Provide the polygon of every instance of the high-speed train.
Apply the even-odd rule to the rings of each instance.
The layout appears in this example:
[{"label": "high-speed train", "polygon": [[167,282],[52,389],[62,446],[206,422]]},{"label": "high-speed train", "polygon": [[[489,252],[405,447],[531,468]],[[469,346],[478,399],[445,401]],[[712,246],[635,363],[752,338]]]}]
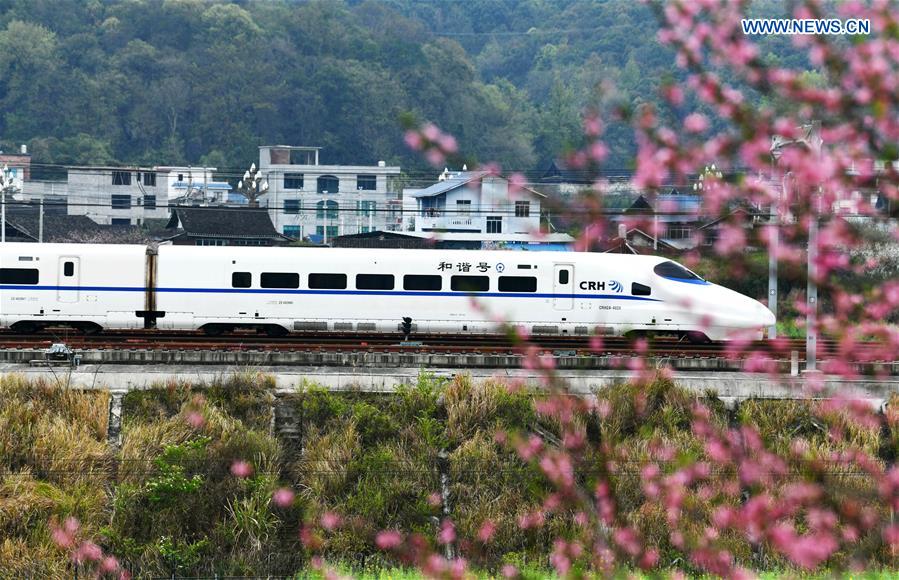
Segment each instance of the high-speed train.
[{"label": "high-speed train", "polygon": [[213,335],[248,327],[272,335],[292,333],[339,333],[486,334],[503,332],[502,322],[521,326],[526,333],[538,335],[670,335],[703,341],[761,337],[764,328],[774,324],[774,315],[758,301],[704,280],[675,262],[660,257],[597,253],[307,248],[279,248],[7,243],[0,245],[0,326],[27,333],[49,326],[66,325],[88,332],[110,329],[202,330]]}]

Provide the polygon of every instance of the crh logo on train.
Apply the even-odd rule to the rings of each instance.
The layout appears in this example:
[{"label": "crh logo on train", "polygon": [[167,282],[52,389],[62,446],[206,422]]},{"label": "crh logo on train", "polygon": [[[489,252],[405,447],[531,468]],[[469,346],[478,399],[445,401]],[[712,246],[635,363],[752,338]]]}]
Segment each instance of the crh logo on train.
[{"label": "crh logo on train", "polygon": [[[579,285],[582,290],[603,291],[607,290],[607,285],[606,281],[581,281]],[[618,280],[610,280],[608,283],[608,288],[611,292],[620,293],[623,291],[623,286]]]}]

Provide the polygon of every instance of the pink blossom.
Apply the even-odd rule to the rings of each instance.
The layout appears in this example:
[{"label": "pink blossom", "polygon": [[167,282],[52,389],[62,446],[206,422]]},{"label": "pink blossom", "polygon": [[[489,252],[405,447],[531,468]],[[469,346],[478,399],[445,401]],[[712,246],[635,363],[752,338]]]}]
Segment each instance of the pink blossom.
[{"label": "pink blossom", "polygon": [[431,148],[426,151],[425,156],[428,161],[432,166],[437,167],[444,165],[446,158],[445,154],[440,150],[435,148]]},{"label": "pink blossom", "polygon": [[456,538],[456,532],[453,523],[449,520],[443,520],[442,524],[437,536],[439,544],[448,544],[454,542]]},{"label": "pink blossom", "polygon": [[285,508],[290,507],[293,503],[295,496],[294,492],[288,488],[278,488],[273,494],[273,501],[278,507]]},{"label": "pink blossom", "polygon": [[402,545],[403,538],[399,531],[391,530],[386,530],[378,533],[375,540],[377,547],[382,550],[392,550]]},{"label": "pink blossom", "polygon": [[51,533],[51,537],[53,541],[58,547],[66,549],[72,547],[74,540],[71,534],[60,528],[54,528]]},{"label": "pink blossom", "polygon": [[489,520],[485,520],[480,528],[478,532],[478,538],[482,543],[486,543],[490,542],[494,535],[496,531],[496,525],[493,521]]},{"label": "pink blossom", "polygon": [[437,142],[442,151],[447,154],[452,154],[456,153],[458,149],[458,145],[456,139],[451,135],[447,134],[443,134],[438,138]]},{"label": "pink blossom", "polygon": [[503,577],[508,578],[515,578],[519,576],[519,573],[516,567],[510,564],[505,564],[501,569],[501,573]]},{"label": "pink blossom", "polygon": [[110,573],[116,571],[119,567],[119,562],[114,556],[108,556],[104,558],[101,564],[100,569],[104,572]]},{"label": "pink blossom", "polygon": [[230,470],[233,475],[237,477],[242,479],[250,477],[253,473],[253,469],[250,463],[245,461],[239,460],[233,463]]},{"label": "pink blossom", "polygon": [[405,131],[404,139],[406,143],[411,149],[415,150],[419,150],[422,148],[423,142],[421,134],[419,132],[411,130]]},{"label": "pink blossom", "polygon": [[341,519],[339,515],[330,511],[323,514],[320,521],[322,528],[328,531],[333,531],[341,525]]},{"label": "pink blossom", "polygon": [[434,123],[428,123],[424,125],[420,133],[428,140],[432,142],[436,142],[440,138],[441,134],[440,130]]},{"label": "pink blossom", "polygon": [[196,411],[192,411],[187,414],[185,418],[188,424],[192,427],[196,429],[200,428],[205,424],[205,420],[202,414]]},{"label": "pink blossom", "polygon": [[693,113],[684,118],[684,128],[691,133],[700,133],[705,131],[708,129],[709,125],[708,119],[703,115],[698,113]]},{"label": "pink blossom", "polygon": [[96,544],[90,541],[86,541],[81,544],[76,552],[73,556],[73,559],[78,562],[91,561],[96,561],[100,560],[103,554],[101,548]]}]

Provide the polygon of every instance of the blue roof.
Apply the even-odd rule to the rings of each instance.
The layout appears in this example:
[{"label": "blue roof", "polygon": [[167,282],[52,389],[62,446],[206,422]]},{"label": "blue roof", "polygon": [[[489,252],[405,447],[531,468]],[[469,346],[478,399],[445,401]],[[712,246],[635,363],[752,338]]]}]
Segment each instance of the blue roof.
[{"label": "blue roof", "polygon": [[[193,187],[198,189],[215,190],[222,190],[229,191],[233,188],[226,182],[210,182],[207,184],[194,184]],[[173,182],[173,188],[178,189],[186,189],[188,186],[188,182],[181,181]]]},{"label": "blue roof", "polygon": [[456,174],[445,180],[434,184],[424,189],[412,194],[412,197],[429,197],[438,195],[450,191],[477,179],[484,177],[489,173],[481,171],[482,172],[463,172]]}]

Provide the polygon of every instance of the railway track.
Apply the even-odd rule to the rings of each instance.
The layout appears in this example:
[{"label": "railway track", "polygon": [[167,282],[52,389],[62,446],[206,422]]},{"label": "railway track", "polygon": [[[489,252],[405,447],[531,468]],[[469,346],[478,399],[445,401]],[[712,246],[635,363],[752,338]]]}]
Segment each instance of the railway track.
[{"label": "railway track", "polygon": [[[404,342],[402,335],[293,334],[283,337],[275,338],[250,332],[236,332],[225,336],[211,337],[199,332],[129,331],[108,331],[95,335],[86,335],[71,331],[49,329],[37,334],[20,334],[9,331],[0,331],[0,349],[45,349],[53,343],[63,342],[71,349],[112,350],[144,350],[273,351],[392,352],[477,353],[486,354],[505,353],[514,354],[522,352],[523,346],[501,336],[487,335],[454,336],[442,335],[421,335]],[[548,337],[534,336],[529,343],[547,354],[606,355],[640,355],[686,357],[741,358],[748,352],[762,353],[772,358],[789,360],[795,351],[802,361],[805,357],[805,341],[801,339],[779,339],[736,344],[730,343],[693,344],[672,339],[660,338],[640,343],[621,337],[604,337],[598,349],[588,336]],[[892,362],[896,359],[879,343],[863,343],[853,353],[856,362]],[[817,357],[821,360],[842,356],[838,342],[821,340],[818,345]]]}]

